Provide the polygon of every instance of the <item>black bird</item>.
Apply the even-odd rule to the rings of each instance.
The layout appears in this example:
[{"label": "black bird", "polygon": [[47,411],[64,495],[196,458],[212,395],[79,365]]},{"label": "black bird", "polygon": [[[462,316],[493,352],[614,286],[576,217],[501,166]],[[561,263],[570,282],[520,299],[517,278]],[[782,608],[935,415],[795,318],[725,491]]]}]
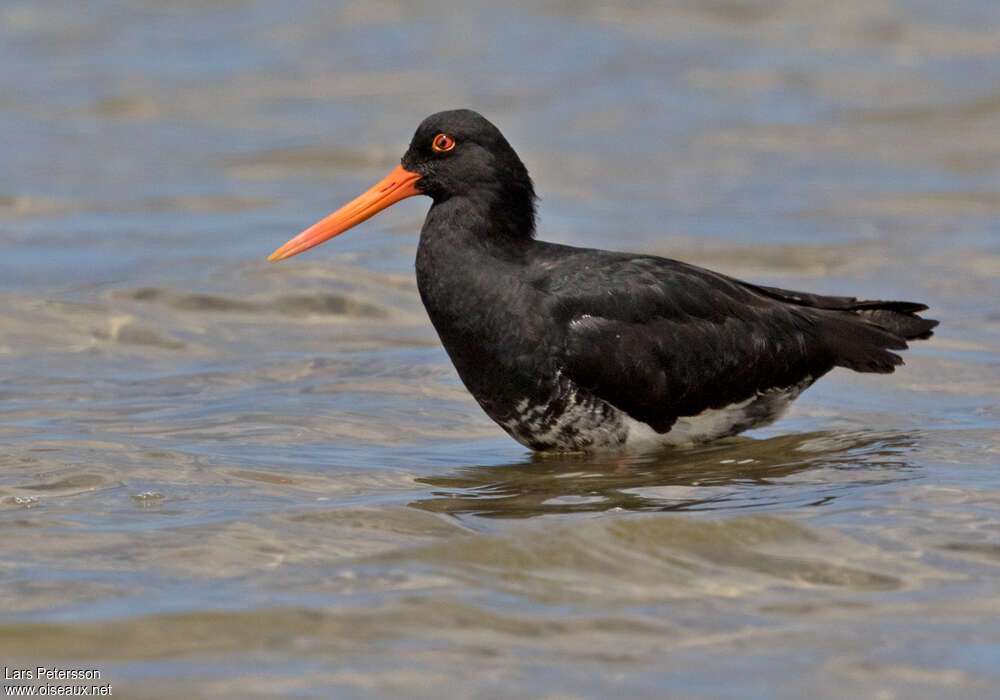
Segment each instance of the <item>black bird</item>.
[{"label": "black bird", "polygon": [[283,245],[270,256],[271,262],[287,258],[339,234],[403,198],[424,193],[434,200],[421,230],[415,265],[419,292],[431,320],[462,381],[488,415],[520,443],[538,451],[581,451],[708,441],[772,422],[807,387],[837,365],[861,372],[891,373],[903,360],[891,351],[906,349],[908,340],[929,338],[937,322],[917,315],[926,305],[899,301],[860,301],[852,297],[821,296],[753,284],[678,261],[647,255],[572,247],[535,240],[535,193],[525,166],[499,130],[475,111],[457,110],[434,113],[420,124],[399,167],[374,187]]}]

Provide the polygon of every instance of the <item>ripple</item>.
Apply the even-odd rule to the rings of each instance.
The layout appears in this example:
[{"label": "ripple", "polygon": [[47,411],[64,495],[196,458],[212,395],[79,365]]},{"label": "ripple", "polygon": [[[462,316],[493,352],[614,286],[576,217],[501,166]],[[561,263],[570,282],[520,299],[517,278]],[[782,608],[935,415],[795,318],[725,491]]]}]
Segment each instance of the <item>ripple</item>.
[{"label": "ripple", "polygon": [[287,294],[257,301],[203,293],[184,293],[161,288],[143,287],[114,293],[117,298],[146,303],[153,303],[181,311],[247,314],[276,314],[301,317],[313,315],[341,316],[368,319],[384,319],[389,317],[389,312],[376,304],[344,295],[330,293],[320,294]]}]

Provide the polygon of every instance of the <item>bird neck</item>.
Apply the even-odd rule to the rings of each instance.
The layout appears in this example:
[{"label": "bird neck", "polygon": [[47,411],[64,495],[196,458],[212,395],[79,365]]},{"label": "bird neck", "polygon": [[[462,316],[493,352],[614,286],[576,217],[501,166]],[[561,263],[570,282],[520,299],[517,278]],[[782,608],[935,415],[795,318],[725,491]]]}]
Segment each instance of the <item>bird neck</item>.
[{"label": "bird neck", "polygon": [[497,210],[495,203],[463,195],[435,202],[427,214],[421,233],[416,259],[418,276],[441,276],[454,277],[462,275],[456,268],[474,274],[479,270],[498,272],[497,266],[523,265],[528,251],[535,243],[533,237],[534,211]]},{"label": "bird neck", "polygon": [[463,237],[473,237],[487,244],[508,245],[533,239],[535,232],[535,196],[530,179],[525,172],[522,177],[510,177],[479,184],[460,194],[440,197],[436,196],[425,222],[423,233]]},{"label": "bird neck", "polygon": [[465,194],[434,202],[427,215],[421,233],[416,258],[417,282],[425,305],[436,323],[443,316],[450,317],[447,323],[461,325],[463,316],[468,318],[477,306],[490,305],[521,277],[537,243],[533,238],[534,213],[529,200],[527,210],[523,207],[499,211],[497,201],[487,192],[479,192],[472,196]]},{"label": "bird neck", "polygon": [[[510,357],[523,357],[532,349],[520,346],[529,336],[516,332],[520,310],[533,299],[525,290],[525,275],[532,257],[531,252],[539,244],[529,235],[520,235],[533,224],[533,215],[519,227],[514,218],[505,218],[502,227],[491,214],[492,209],[463,196],[435,203],[426,217],[416,255],[416,276],[419,293],[429,317],[462,380],[490,416],[502,416],[508,390],[522,396],[530,379],[502,370]],[[506,388],[498,394],[492,387],[497,384]]]}]

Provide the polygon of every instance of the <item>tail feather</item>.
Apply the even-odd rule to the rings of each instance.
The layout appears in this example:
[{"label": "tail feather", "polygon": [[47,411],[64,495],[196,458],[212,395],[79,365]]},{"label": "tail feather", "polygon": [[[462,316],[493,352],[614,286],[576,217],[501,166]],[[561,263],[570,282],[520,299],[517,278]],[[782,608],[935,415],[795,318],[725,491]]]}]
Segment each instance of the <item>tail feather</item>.
[{"label": "tail feather", "polygon": [[907,340],[924,339],[930,338],[933,334],[932,329],[938,325],[938,321],[933,319],[925,319],[919,316],[914,312],[925,310],[925,306],[916,304],[913,311],[902,311],[887,307],[875,307],[859,308],[856,313],[868,322],[883,328]]},{"label": "tail feather", "polygon": [[863,316],[851,312],[822,310],[824,317],[821,326],[821,336],[825,346],[831,354],[834,365],[840,366],[860,372],[881,373],[892,373],[898,365],[903,364],[902,358],[890,350],[905,350],[908,346],[905,339],[886,327],[869,322]]},{"label": "tail feather", "polygon": [[835,365],[861,372],[890,373],[904,360],[889,350],[903,350],[907,348],[906,340],[920,340],[930,338],[939,321],[922,317],[917,314],[929,308],[924,304],[905,301],[861,300],[851,297],[831,297],[756,285],[746,285],[765,296],[814,310],[821,315],[820,332],[825,345],[829,348]]},{"label": "tail feather", "polygon": [[927,310],[929,307],[922,303],[903,301],[865,300],[859,301],[853,300],[845,308],[852,310],[886,310],[903,313],[915,313]]}]

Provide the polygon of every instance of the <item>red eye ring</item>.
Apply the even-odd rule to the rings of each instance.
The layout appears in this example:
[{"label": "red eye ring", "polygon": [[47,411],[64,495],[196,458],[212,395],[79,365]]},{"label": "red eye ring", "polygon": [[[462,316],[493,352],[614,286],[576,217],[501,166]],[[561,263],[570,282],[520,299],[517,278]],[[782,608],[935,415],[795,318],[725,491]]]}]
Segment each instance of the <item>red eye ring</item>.
[{"label": "red eye ring", "polygon": [[432,142],[432,149],[438,152],[445,152],[450,151],[455,148],[456,143],[453,138],[444,133],[439,133],[434,138]]}]

